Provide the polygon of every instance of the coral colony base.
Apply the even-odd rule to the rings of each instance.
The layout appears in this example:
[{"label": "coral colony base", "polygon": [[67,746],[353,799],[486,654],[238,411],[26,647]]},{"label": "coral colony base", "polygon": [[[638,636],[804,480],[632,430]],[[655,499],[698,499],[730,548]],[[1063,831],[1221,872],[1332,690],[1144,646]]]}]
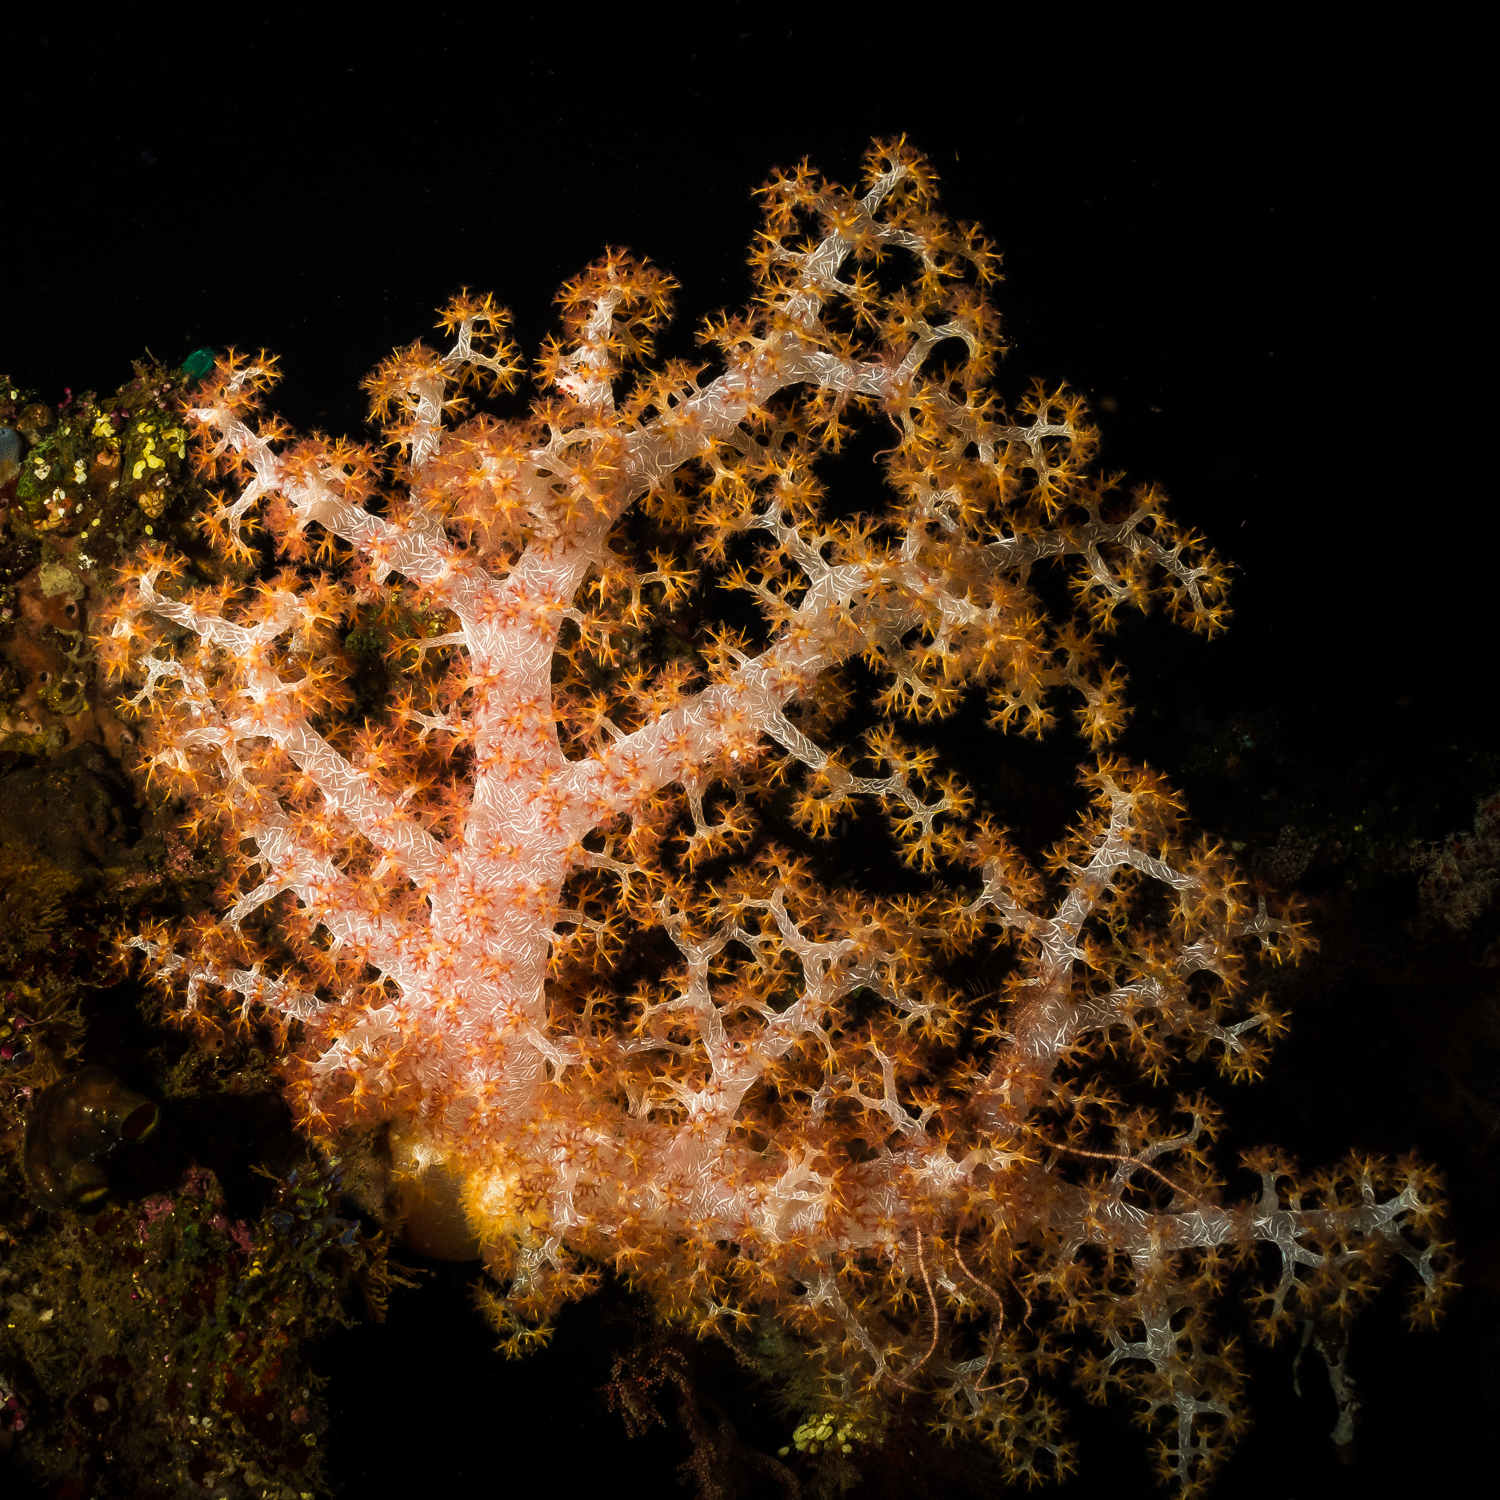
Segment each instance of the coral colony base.
[{"label": "coral colony base", "polygon": [[[1393,1255],[1416,1269],[1418,1321],[1434,1319],[1451,1284],[1435,1174],[1417,1163],[1355,1159],[1306,1179],[1272,1149],[1246,1155],[1259,1196],[1232,1202],[1209,1154],[1218,1115],[1202,1096],[1144,1108],[1124,1084],[1160,1089],[1176,1064],[1211,1057],[1231,1080],[1256,1077],[1283,1022],[1254,985],[1257,965],[1295,959],[1309,941],[1298,922],[1251,897],[1220,850],[1191,838],[1160,776],[1104,754],[1082,771],[1089,811],[1035,872],[922,738],[924,725],[986,702],[993,730],[1044,733],[1062,696],[1096,752],[1123,726],[1122,678],[1096,644],[1120,605],[1153,606],[1200,633],[1224,625],[1225,568],[1164,516],[1161,496],[1090,472],[1096,439],[1078,395],[1038,387],[1008,416],[989,387],[998,354],[994,253],[976,231],[940,216],[931,168],[901,142],[872,148],[862,196],[799,169],[764,186],[753,311],[705,326],[716,364],[651,363],[674,283],[652,265],[612,251],[560,293],[564,329],[538,362],[543,395],[521,421],[466,414],[466,384],[510,388],[522,368],[493,301],[463,294],[442,315],[446,353],[414,344],[366,382],[394,461],[353,443],[293,438],[259,409],[274,363],[230,355],[190,401],[200,466],[232,484],[204,523],[220,562],[212,582],[188,586],[185,561],[158,547],[127,570],[99,632],[107,667],[134,684],[144,770],[219,833],[228,863],[217,915],[130,939],[188,1019],[223,1002],[282,1027],[298,1118],[318,1138],[395,1121],[410,1169],[453,1181],[496,1286],[487,1308],[514,1353],[546,1338],[549,1317],[611,1267],[654,1297],[661,1317],[727,1334],[770,1313],[824,1371],[828,1412],[874,1432],[884,1403],[925,1391],[942,1431],[983,1439],[1015,1475],[1051,1475],[1073,1462],[1045,1377],[1065,1368],[1091,1397],[1123,1391],[1151,1413],[1163,1477],[1195,1490],[1245,1425],[1238,1357],[1208,1320],[1231,1260],[1261,1257],[1260,1331],[1353,1314]],[[910,880],[898,898],[820,884],[807,853],[869,806],[883,809]],[[890,435],[861,504],[824,495],[818,465],[862,425]],[[374,706],[351,712],[354,638],[381,640],[400,672]],[[1055,621],[1032,587],[1044,564],[1067,571],[1077,616]],[[836,733],[862,707],[874,721],[858,744]]]}]

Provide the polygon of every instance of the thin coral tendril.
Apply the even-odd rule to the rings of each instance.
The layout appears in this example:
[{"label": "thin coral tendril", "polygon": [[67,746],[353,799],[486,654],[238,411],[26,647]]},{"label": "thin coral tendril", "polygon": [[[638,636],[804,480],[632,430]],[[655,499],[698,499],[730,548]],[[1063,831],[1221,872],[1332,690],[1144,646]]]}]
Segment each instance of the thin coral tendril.
[{"label": "thin coral tendril", "polygon": [[1154,1167],[1138,1158],[1122,1154],[1093,1151],[1056,1142],[1042,1136],[1043,1141],[1054,1149],[1083,1157],[1126,1164],[1149,1173],[1190,1202],[1200,1203],[1201,1199],[1195,1194],[1185,1189]]},{"label": "thin coral tendril", "polygon": [[[966,1276],[989,1295],[994,1300],[997,1310],[997,1322],[987,1350],[985,1363],[977,1378],[977,1382],[982,1382],[992,1363],[994,1352],[1003,1330],[1004,1316],[1003,1300],[996,1291],[972,1272],[963,1260],[956,1239],[954,1247],[955,1258]],[[976,1385],[976,1391],[981,1394],[998,1390],[1017,1383],[1021,1383],[1023,1395],[1029,1383],[1027,1377],[1017,1376],[992,1386]],[[1026,1298],[1028,1317],[1030,1313],[1030,1301]]]},{"label": "thin coral tendril", "polygon": [[[914,1375],[926,1365],[936,1350],[940,1328],[940,1313],[928,1270],[926,1266],[922,1248],[920,1230],[916,1235],[916,1246],[919,1268],[932,1306],[933,1320],[932,1340],[929,1348],[920,1361],[907,1372],[909,1376]],[[907,1381],[892,1376],[894,1383],[904,1389],[915,1390]]]}]

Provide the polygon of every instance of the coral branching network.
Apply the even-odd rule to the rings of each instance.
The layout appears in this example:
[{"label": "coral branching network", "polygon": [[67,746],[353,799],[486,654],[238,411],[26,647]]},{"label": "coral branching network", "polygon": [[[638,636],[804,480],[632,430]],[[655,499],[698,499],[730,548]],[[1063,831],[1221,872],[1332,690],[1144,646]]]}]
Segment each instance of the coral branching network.
[{"label": "coral branching network", "polygon": [[[1284,1022],[1257,980],[1310,942],[1302,921],[1251,893],[1222,849],[1194,835],[1164,778],[1107,751],[1125,723],[1124,677],[1100,647],[1119,610],[1160,607],[1185,628],[1213,635],[1226,624],[1226,567],[1168,518],[1160,493],[1097,472],[1097,434],[1077,393],[1037,386],[1010,410],[995,393],[997,256],[977,231],[942,216],[930,165],[903,143],[876,143],[858,192],[799,168],[766,184],[750,311],[708,320],[703,364],[656,357],[675,283],[651,263],[612,251],[561,291],[562,332],[542,350],[534,404],[509,420],[478,410],[469,388],[513,389],[524,368],[493,300],[463,293],[441,315],[447,346],[397,352],[367,382],[387,448],[295,436],[263,412],[274,362],[231,354],[186,400],[190,448],[219,497],[205,518],[212,568],[158,545],[125,567],[97,643],[140,727],[139,768],[220,840],[226,869],[214,912],[128,939],[186,1021],[225,1006],[278,1027],[297,1119],[317,1139],[388,1125],[410,1173],[448,1180],[494,1282],[487,1308],[512,1353],[544,1340],[552,1315],[612,1269],[652,1296],[661,1318],[725,1336],[772,1316],[820,1372],[831,1424],[874,1435],[891,1401],[922,1391],[942,1432],[988,1442],[1014,1475],[1051,1476],[1073,1463],[1054,1376],[1145,1403],[1164,1479],[1195,1490],[1245,1425],[1241,1363],[1210,1317],[1232,1265],[1259,1251],[1258,1327],[1348,1318],[1394,1259],[1409,1262],[1418,1319],[1434,1318],[1452,1281],[1436,1174],[1420,1162],[1354,1158],[1305,1178],[1270,1148],[1232,1164],[1259,1186],[1237,1200],[1211,1150],[1219,1112],[1204,1094],[1170,1092],[1176,1071],[1212,1062],[1229,1080],[1257,1077]],[[1022,852],[942,745],[954,722],[989,738],[988,761],[1071,710],[1093,756],[1080,773],[1085,812],[1037,866]],[[821,852],[879,822],[904,875],[874,891],[836,880]],[[852,495],[828,485],[870,431],[871,472]]]}]

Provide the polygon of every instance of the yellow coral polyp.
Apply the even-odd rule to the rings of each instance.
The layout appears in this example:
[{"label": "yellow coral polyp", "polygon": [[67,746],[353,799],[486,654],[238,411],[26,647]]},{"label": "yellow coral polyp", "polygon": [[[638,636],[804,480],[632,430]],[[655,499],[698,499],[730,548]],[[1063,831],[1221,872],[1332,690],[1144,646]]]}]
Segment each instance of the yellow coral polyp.
[{"label": "yellow coral polyp", "polygon": [[505,1242],[535,1243],[538,1231],[548,1228],[548,1217],[539,1199],[524,1187],[520,1171],[512,1166],[491,1171],[470,1173],[464,1183],[461,1198],[466,1215],[478,1231],[482,1242],[488,1246]]}]

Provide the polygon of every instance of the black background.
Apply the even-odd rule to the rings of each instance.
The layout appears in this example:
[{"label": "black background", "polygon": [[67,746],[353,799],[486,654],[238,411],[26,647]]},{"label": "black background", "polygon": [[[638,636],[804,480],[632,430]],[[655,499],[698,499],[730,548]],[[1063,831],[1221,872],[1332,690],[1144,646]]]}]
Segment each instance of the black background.
[{"label": "black background", "polygon": [[[55,402],[66,388],[112,391],[143,351],[173,362],[201,345],[273,350],[286,376],[272,403],[295,427],[362,434],[361,378],[394,345],[429,335],[434,310],[462,285],[497,293],[528,356],[551,326],[555,290],[609,245],[626,245],[672,271],[684,287],[666,352],[688,354],[701,315],[745,300],[756,184],[805,156],[830,177],[853,182],[870,137],[906,134],[936,165],[951,215],[980,222],[1005,256],[998,301],[1011,345],[1000,383],[1013,399],[1038,375],[1085,391],[1105,435],[1104,465],[1165,486],[1176,514],[1237,565],[1234,629],[1212,644],[1155,626],[1121,636],[1146,752],[1174,776],[1175,725],[1272,707],[1302,756],[1331,781],[1369,754],[1441,787],[1447,746],[1493,743],[1493,538],[1470,111],[1462,70],[1437,44],[1221,16],[1212,36],[1163,22],[1096,32],[1076,16],[1025,9],[982,23],[930,6],[879,21],[849,9],[814,27],[798,18],[705,20],[695,13],[423,8],[391,21],[362,10],[337,26],[263,9],[210,15],[122,7],[86,19],[29,15],[8,40],[0,370]],[[519,1469],[567,1495],[604,1483],[671,1493],[683,1445],[663,1435],[628,1445],[591,1393],[608,1375],[609,1336],[565,1318],[558,1350],[505,1368],[466,1301],[466,1273],[444,1269],[427,1290],[397,1295],[390,1324],[345,1335],[328,1349],[334,1467],[351,1494],[393,1493],[393,1475],[465,1495],[510,1489]],[[1252,1394],[1261,1423],[1216,1493],[1286,1499],[1479,1454],[1462,1351],[1398,1334],[1367,1346],[1371,1446],[1353,1471],[1331,1467],[1325,1413],[1291,1405],[1284,1358]],[[1373,1080],[1355,1107],[1329,1082],[1335,1145],[1438,1149],[1420,1121],[1380,1133],[1403,1097],[1395,1076]],[[1090,1418],[1079,1495],[1149,1493],[1140,1437],[1120,1420]],[[1425,837],[1468,825],[1474,790],[1456,781]],[[1327,1066],[1359,1072],[1362,1040],[1352,1037]]]}]

